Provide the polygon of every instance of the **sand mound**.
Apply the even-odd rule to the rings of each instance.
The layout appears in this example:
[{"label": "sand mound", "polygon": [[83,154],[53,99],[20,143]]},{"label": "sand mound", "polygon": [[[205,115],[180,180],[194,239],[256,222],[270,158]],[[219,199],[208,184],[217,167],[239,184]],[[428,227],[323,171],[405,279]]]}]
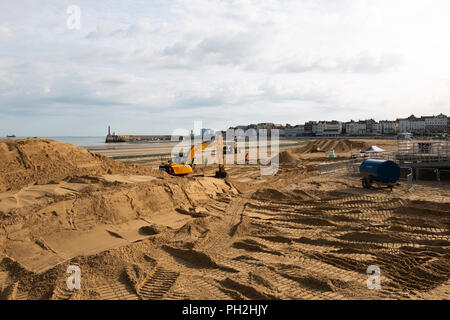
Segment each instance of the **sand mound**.
[{"label": "sand mound", "polygon": [[266,188],[262,189],[260,189],[257,191],[252,195],[252,199],[261,200],[283,200],[292,198],[289,195],[274,189]]},{"label": "sand mound", "polygon": [[348,152],[352,150],[356,150],[360,149],[363,150],[368,148],[371,146],[367,143],[362,141],[357,141],[345,139],[346,140],[334,139],[325,139],[321,140],[316,140],[310,141],[306,146],[296,149],[300,153],[327,152],[333,150],[336,152]]},{"label": "sand mound", "polygon": [[210,231],[208,223],[204,218],[199,218],[195,220],[189,221],[180,228],[175,231],[173,239],[174,241],[182,243],[186,247],[193,247],[196,241],[200,239],[204,239]]},{"label": "sand mound", "polygon": [[289,151],[284,151],[279,154],[279,163],[282,164],[296,164],[298,158]]},{"label": "sand mound", "polygon": [[128,166],[105,157],[90,152],[83,148],[77,147],[70,144],[58,142],[48,139],[31,138],[33,139],[8,140],[0,139],[0,192],[12,189],[18,189],[24,186],[32,184],[45,184],[55,181],[59,181],[69,176],[96,175],[118,173],[145,173],[150,174],[156,171],[147,168],[132,166]]}]

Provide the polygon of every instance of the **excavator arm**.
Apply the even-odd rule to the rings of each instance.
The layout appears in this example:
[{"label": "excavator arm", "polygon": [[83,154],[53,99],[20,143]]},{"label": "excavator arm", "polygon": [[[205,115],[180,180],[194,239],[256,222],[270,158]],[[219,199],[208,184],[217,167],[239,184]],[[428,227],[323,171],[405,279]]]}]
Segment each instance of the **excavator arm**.
[{"label": "excavator arm", "polygon": [[219,157],[219,171],[224,173],[223,156],[223,140],[220,135],[217,139],[205,142],[197,145],[193,145],[190,149],[188,154],[184,161],[184,164],[176,164],[170,161],[161,165],[160,169],[172,175],[179,176],[188,174],[193,173],[192,168],[192,164],[195,157],[209,147],[213,149]]},{"label": "excavator arm", "polygon": [[223,147],[223,141],[222,137],[219,136],[217,139],[205,142],[201,144],[195,145],[191,147],[190,151],[186,160],[188,163],[192,164],[193,160],[197,154],[202,152],[209,147],[214,150],[219,156],[223,156],[221,151]]}]

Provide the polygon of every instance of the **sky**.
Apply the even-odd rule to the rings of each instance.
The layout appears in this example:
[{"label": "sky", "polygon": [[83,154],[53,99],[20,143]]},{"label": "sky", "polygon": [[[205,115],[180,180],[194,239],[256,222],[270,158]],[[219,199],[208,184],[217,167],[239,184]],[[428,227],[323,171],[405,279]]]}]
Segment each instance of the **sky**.
[{"label": "sky", "polygon": [[310,120],[355,120],[371,118],[382,120],[417,115],[450,114],[450,42],[448,38],[450,4],[448,0],[204,0],[160,0],[112,1],[52,0],[34,1],[17,0],[0,2],[0,136],[13,133],[19,136],[72,136],[105,135],[109,124],[114,132],[122,134],[169,134],[176,129],[190,129],[196,121],[202,121],[204,127],[223,129],[233,126],[262,122],[300,124]]}]

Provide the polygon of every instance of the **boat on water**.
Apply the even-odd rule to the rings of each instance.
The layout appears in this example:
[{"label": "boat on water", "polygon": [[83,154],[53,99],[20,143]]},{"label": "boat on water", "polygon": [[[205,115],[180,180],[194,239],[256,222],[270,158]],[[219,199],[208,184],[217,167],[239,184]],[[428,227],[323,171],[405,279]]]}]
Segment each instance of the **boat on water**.
[{"label": "boat on water", "polygon": [[10,138],[16,138],[16,137],[13,133],[12,135],[8,135],[5,137]]}]

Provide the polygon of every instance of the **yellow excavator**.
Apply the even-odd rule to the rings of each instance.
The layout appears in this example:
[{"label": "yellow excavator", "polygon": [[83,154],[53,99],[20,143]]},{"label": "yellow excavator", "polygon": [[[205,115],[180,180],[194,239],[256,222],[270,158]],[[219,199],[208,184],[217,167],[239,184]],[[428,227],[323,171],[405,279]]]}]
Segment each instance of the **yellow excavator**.
[{"label": "yellow excavator", "polygon": [[159,170],[165,171],[169,174],[176,176],[182,176],[194,173],[193,172],[192,166],[196,155],[210,148],[212,152],[216,152],[219,156],[219,169],[216,173],[216,177],[221,178],[225,178],[227,175],[223,162],[223,155],[226,151],[226,149],[223,145],[223,139],[219,136],[218,138],[210,141],[204,142],[200,144],[192,146],[186,158],[182,164],[177,164],[170,160],[160,165]]}]

